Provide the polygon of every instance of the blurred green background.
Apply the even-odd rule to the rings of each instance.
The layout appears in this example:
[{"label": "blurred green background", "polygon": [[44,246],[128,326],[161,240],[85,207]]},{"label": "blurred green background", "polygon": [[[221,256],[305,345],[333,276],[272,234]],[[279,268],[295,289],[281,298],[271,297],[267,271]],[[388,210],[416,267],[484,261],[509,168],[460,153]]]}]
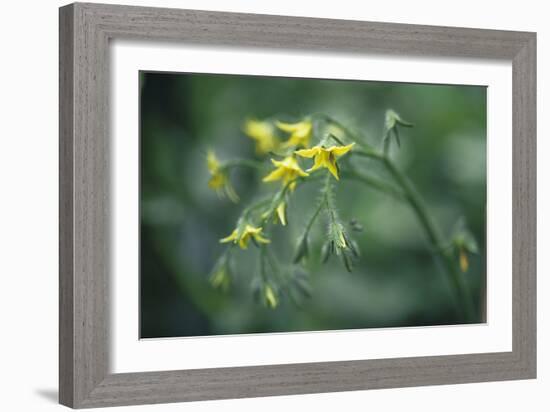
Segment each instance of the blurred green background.
[{"label": "blurred green background", "polygon": [[[250,291],[250,283],[256,264],[254,247],[237,253],[234,287],[227,293],[213,289],[207,278],[223,248],[217,241],[231,232],[243,206],[266,187],[256,172],[244,169],[232,172],[231,179],[242,201],[237,205],[219,197],[206,186],[209,177],[205,162],[206,149],[213,148],[222,160],[237,158],[257,158],[252,140],[243,135],[241,129],[244,118],[277,116],[284,120],[299,120],[303,115],[318,112],[329,114],[354,130],[360,131],[369,143],[380,148],[386,109],[393,109],[416,126],[401,132],[401,148],[393,150],[392,155],[398,165],[415,184],[446,236],[460,217],[464,216],[480,247],[480,255],[470,256],[470,270],[463,275],[474,294],[479,322],[485,319],[486,90],[480,86],[461,86],[240,76],[141,72],[140,77],[141,184],[140,189],[140,334],[141,338],[381,327],[396,327],[461,323],[448,280],[436,265],[423,232],[410,208],[357,182],[343,180],[337,186],[337,203],[343,220],[357,219],[364,228],[364,232],[354,235],[363,254],[351,275],[334,257],[326,266],[319,263],[323,232],[323,219],[319,220],[313,233],[309,263],[312,296],[300,308],[285,300],[274,311],[255,302]],[[294,246],[287,239],[296,239],[312,210],[317,188],[312,184],[298,188],[289,209],[289,226],[275,228],[273,243],[281,260],[290,261]],[[372,160],[364,166],[384,178],[384,171]]]}]

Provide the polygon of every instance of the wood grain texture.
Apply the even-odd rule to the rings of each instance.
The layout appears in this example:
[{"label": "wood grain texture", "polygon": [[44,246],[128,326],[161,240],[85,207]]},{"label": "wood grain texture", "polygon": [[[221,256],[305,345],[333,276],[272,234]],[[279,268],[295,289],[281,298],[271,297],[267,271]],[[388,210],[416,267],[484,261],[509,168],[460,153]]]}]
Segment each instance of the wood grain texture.
[{"label": "wood grain texture", "polygon": [[73,89],[73,54],[74,20],[70,12],[72,7],[63,10],[60,14],[59,58],[60,62],[59,91],[59,127],[60,131],[59,158],[59,219],[60,223],[59,250],[59,365],[59,399],[62,404],[73,404],[73,393],[74,371],[73,362],[74,354],[72,342],[74,334],[73,321],[74,308],[73,303],[73,257],[72,252],[74,243],[73,210],[73,116],[74,110]]},{"label": "wood grain texture", "polygon": [[[60,8],[60,403],[76,408],[338,391],[533,378],[536,374],[536,228],[536,103],[536,36],[532,33],[274,16],[77,3]],[[109,43],[110,39],[134,39],[183,42],[187,44],[239,46],[358,53],[501,59],[513,61],[513,77],[513,348],[511,352],[446,356],[334,362],[122,374],[109,374],[108,316],[109,278],[109,117]]]}]

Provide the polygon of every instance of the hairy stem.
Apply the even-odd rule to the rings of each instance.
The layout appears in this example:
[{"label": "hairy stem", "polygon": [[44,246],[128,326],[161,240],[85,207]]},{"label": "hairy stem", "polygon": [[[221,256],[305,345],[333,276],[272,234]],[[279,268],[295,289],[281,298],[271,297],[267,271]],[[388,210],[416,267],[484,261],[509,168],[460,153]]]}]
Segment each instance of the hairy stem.
[{"label": "hairy stem", "polygon": [[308,236],[311,229],[313,225],[321,211],[327,204],[327,197],[329,196],[328,192],[330,189],[330,181],[329,176],[325,176],[325,183],[321,189],[321,196],[316,209],[306,225],[305,229],[301,237],[303,238]]},{"label": "hairy stem", "polygon": [[323,198],[319,203],[315,211],[311,217],[307,224],[304,232],[307,237],[315,221],[323,207],[325,203],[325,199]]}]

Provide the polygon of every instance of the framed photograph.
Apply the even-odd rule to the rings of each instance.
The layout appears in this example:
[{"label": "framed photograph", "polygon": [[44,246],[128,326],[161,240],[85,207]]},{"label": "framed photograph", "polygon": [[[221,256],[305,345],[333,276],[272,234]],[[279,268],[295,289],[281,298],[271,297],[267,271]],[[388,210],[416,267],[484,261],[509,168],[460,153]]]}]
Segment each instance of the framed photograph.
[{"label": "framed photograph", "polygon": [[76,408],[266,396],[535,378],[536,374],[536,86],[536,35],[532,33],[77,3],[60,8],[60,403]]}]

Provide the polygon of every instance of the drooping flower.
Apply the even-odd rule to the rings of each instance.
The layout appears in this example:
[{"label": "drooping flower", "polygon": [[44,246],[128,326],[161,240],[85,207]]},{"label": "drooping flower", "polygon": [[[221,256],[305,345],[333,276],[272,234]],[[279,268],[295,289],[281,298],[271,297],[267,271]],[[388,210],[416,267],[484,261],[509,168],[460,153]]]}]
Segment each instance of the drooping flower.
[{"label": "drooping flower", "polygon": [[327,240],[322,249],[322,262],[325,263],[332,254],[336,255],[340,258],[348,272],[352,273],[354,262],[359,256],[359,250],[356,242],[350,238],[343,225],[337,218],[334,217],[329,220],[327,235]]},{"label": "drooping flower", "polygon": [[230,235],[224,238],[220,239],[220,243],[227,243],[232,242],[239,245],[240,249],[247,249],[249,241],[252,240],[257,243],[267,244],[271,241],[262,235],[262,228],[246,224],[242,229],[238,228],[233,231]]},{"label": "drooping flower", "polygon": [[225,266],[220,266],[213,272],[209,280],[213,288],[219,289],[223,291],[228,291],[231,281],[229,274]]},{"label": "drooping flower", "polygon": [[459,262],[460,268],[462,272],[467,272],[469,267],[469,260],[466,252],[464,248],[460,248],[459,253]]},{"label": "drooping flower", "polygon": [[208,186],[213,190],[214,190],[220,195],[226,194],[229,199],[235,203],[239,202],[239,197],[235,191],[226,173],[222,168],[220,163],[214,152],[209,150],[207,153],[207,167],[209,171],[211,176],[208,182]]},{"label": "drooping flower", "polygon": [[457,256],[460,269],[463,272],[467,272],[470,266],[469,255],[472,254],[479,254],[479,249],[477,243],[473,235],[467,227],[465,220],[462,216],[457,222],[453,230],[454,234],[453,233],[452,243]]},{"label": "drooping flower", "polygon": [[282,130],[290,134],[288,140],[281,145],[284,147],[300,146],[305,148],[309,147],[309,143],[311,139],[313,132],[313,125],[310,119],[306,119],[302,121],[297,123],[292,123],[276,122],[277,127]]},{"label": "drooping flower", "polygon": [[275,134],[275,128],[272,123],[266,121],[262,121],[251,119],[245,121],[243,128],[243,132],[249,137],[255,141],[256,145],[256,151],[259,155],[263,155],[273,151],[278,147],[279,141]]},{"label": "drooping flower", "polygon": [[273,289],[270,285],[266,284],[264,288],[264,295],[265,303],[272,309],[276,308],[278,305],[278,299]]},{"label": "drooping flower", "polygon": [[289,156],[280,161],[272,159],[271,160],[276,169],[269,174],[263,178],[263,182],[271,182],[281,180],[284,187],[285,186],[290,183],[290,189],[294,191],[295,185],[295,180],[299,177],[307,177],[308,173],[304,172],[300,167],[297,161],[294,156]]},{"label": "drooping flower", "polygon": [[469,254],[478,254],[477,243],[469,243],[458,240],[454,240],[455,246],[458,256],[458,261],[460,269],[464,273],[468,271],[470,264]]},{"label": "drooping flower", "polygon": [[304,149],[294,152],[301,157],[310,158],[314,157],[314,165],[306,171],[310,172],[323,167],[328,169],[333,176],[339,181],[338,167],[336,160],[350,151],[355,143],[350,144],[345,146],[333,146],[327,148],[323,146],[316,146],[310,149]]}]

